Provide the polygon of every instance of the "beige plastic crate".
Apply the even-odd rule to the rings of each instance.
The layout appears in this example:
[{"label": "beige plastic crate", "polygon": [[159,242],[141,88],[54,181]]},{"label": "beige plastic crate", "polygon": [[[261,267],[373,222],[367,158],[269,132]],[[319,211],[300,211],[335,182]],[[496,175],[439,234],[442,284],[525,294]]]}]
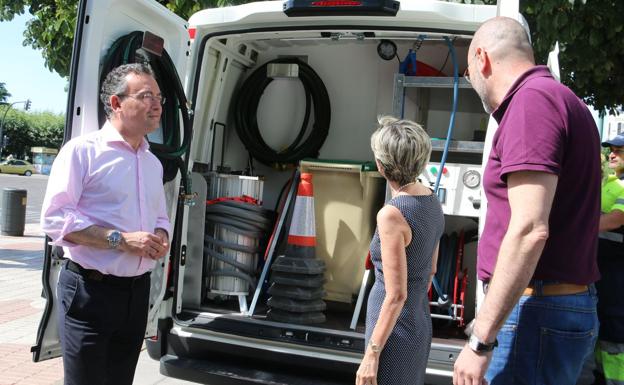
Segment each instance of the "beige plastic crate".
[{"label": "beige plastic crate", "polygon": [[358,294],[365,266],[365,260],[375,228],[376,212],[383,206],[385,190],[385,179],[376,171],[362,171],[362,164],[336,161],[300,161],[301,172],[312,173],[314,197],[317,241],[316,257],[325,261],[327,267],[325,289],[327,293],[325,300],[351,303]]}]

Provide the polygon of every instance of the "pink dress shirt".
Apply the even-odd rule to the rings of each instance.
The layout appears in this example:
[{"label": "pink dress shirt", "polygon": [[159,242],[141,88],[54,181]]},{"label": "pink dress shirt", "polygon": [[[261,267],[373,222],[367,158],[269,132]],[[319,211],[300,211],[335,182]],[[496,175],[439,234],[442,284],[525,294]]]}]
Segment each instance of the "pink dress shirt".
[{"label": "pink dress shirt", "polygon": [[101,130],[73,139],[64,145],[53,163],[42,208],[41,219],[42,230],[52,239],[52,244],[62,246],[66,257],[86,268],[121,277],[136,276],[151,270],[156,262],[148,258],[143,258],[116,250],[99,249],[75,244],[63,239],[66,234],[82,230],[92,225],[96,225],[125,232],[144,231],[153,233],[156,228],[161,228],[171,234],[162,179],[162,167],[159,161],[149,150],[149,145],[145,139],[136,151],[129,145],[108,120]]}]

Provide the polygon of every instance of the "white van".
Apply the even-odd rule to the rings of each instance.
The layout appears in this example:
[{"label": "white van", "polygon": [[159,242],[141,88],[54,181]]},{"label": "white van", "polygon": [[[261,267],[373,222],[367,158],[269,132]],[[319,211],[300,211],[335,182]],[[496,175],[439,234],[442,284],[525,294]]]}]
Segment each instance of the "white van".
[{"label": "white van", "polygon": [[[210,384],[351,384],[364,350],[365,297],[373,278],[364,268],[367,249],[374,226],[375,211],[383,204],[385,187],[379,175],[365,163],[373,160],[369,142],[379,114],[401,116],[422,123],[432,138],[434,154],[421,179],[436,187],[444,209],[447,233],[438,268],[437,289],[432,295],[434,334],[427,370],[427,383],[451,384],[453,362],[467,340],[462,328],[474,318],[476,305],[476,241],[482,207],[481,171],[488,138],[495,127],[469,83],[462,77],[471,36],[482,22],[501,13],[519,19],[518,1],[499,1],[498,6],[471,5],[429,0],[305,0],[271,1],[199,11],[187,23],[153,0],[81,0],[74,43],[65,140],[99,129],[103,119],[98,99],[101,78],[112,66],[133,59],[139,46],[150,56],[166,101],[160,130],[148,137],[152,148],[164,164],[166,189],[173,228],[171,254],[153,273],[147,336],[149,354],[160,362],[160,372],[170,377]],[[314,175],[318,264],[304,268],[304,273],[279,275],[273,265],[282,251],[296,191],[297,168]],[[33,351],[35,362],[60,356],[56,320],[56,284],[63,256],[47,246],[43,282],[47,304]],[[260,204],[258,222],[269,221],[259,239],[240,234],[215,240],[221,232],[214,221],[231,219],[228,213],[210,213],[210,199],[246,196]],[[291,296],[304,302],[267,300],[279,296],[279,284],[282,290],[305,287],[314,288]],[[229,259],[224,257],[227,241],[242,244]]]}]

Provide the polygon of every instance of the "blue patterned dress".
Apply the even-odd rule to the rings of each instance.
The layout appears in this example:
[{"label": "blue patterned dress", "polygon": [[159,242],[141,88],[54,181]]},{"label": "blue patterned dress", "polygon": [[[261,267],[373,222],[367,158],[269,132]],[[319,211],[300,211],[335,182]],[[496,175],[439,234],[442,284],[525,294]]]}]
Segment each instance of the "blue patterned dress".
[{"label": "blue patterned dress", "polygon": [[[380,355],[378,378],[378,385],[423,385],[432,336],[432,328],[427,291],[428,281],[430,277],[433,251],[444,230],[444,216],[439,202],[435,194],[430,195],[399,195],[386,203],[398,208],[405,218],[411,229],[412,237],[410,244],[406,246],[407,268],[407,299],[395,326]],[[370,245],[371,259],[374,266],[375,282],[369,295],[367,308],[365,341],[367,346],[376,323],[385,295],[384,275],[382,267],[380,240],[377,229]]]}]

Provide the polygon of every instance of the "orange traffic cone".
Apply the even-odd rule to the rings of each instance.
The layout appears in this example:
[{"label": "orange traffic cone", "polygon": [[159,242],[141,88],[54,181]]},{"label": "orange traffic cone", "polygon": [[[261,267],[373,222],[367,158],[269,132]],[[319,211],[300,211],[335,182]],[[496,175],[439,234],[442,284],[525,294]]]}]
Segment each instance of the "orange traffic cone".
[{"label": "orange traffic cone", "polygon": [[293,210],[285,255],[278,256],[271,267],[272,272],[272,294],[267,303],[270,308],[267,314],[268,318],[274,321],[302,324],[312,324],[325,322],[326,317],[322,312],[326,309],[326,304],[321,298],[325,293],[323,289],[325,265],[324,261],[315,259],[316,239],[312,174],[302,172]]},{"label": "orange traffic cone", "polygon": [[301,173],[300,182],[299,184],[289,231],[286,253],[287,257],[315,258],[316,235],[315,228],[315,212],[313,191],[312,178],[312,173]]}]

